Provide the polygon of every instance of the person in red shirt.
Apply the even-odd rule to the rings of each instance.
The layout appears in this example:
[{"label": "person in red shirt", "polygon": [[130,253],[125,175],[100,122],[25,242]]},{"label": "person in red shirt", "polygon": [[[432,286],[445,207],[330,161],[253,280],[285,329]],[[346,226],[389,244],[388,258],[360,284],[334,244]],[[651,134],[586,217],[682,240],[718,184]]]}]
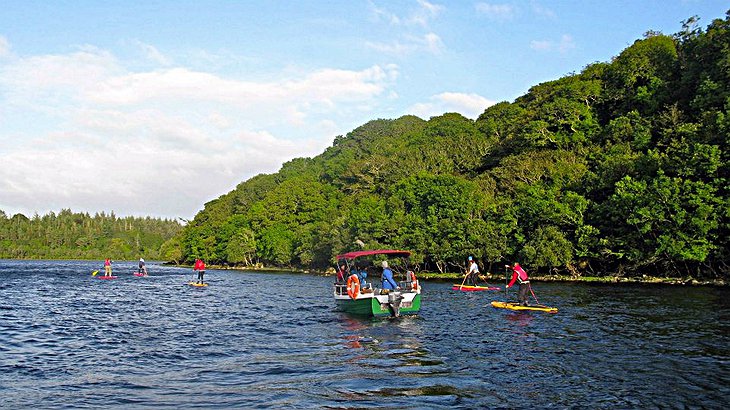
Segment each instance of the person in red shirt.
[{"label": "person in red shirt", "polygon": [[349,276],[347,272],[347,269],[345,264],[341,264],[338,271],[337,272],[337,283],[344,283],[345,281],[345,277]]},{"label": "person in red shirt", "polygon": [[205,272],[205,266],[204,262],[200,259],[196,259],[194,266],[194,271],[197,271],[198,275],[198,282],[199,284],[203,284],[203,279]]},{"label": "person in red shirt", "polygon": [[515,262],[512,268],[513,270],[513,274],[511,280],[507,286],[507,288],[511,287],[515,282],[515,281],[519,281],[519,287],[518,298],[521,306],[528,306],[527,297],[527,293],[529,286],[529,279],[527,274],[523,268],[518,264],[520,263]]}]

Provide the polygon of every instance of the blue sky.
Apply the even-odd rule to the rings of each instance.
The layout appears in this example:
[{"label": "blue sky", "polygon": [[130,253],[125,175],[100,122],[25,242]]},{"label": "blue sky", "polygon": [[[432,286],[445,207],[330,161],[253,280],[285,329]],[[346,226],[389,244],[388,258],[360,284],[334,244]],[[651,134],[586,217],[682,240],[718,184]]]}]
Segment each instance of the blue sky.
[{"label": "blue sky", "polygon": [[704,0],[626,1],[297,1],[3,1],[0,26],[0,210],[9,215],[20,212],[29,216],[67,208],[77,211],[113,211],[118,215],[129,215],[191,218],[206,202],[225,193],[255,174],[276,172],[284,161],[297,157],[318,155],[338,136],[370,120],[413,114],[425,118],[455,111],[474,119],[490,105],[523,95],[531,86],[581,70],[590,63],[610,60],[650,29],[672,35],[681,30],[681,21],[697,14],[702,28],[730,8],[727,1]]}]

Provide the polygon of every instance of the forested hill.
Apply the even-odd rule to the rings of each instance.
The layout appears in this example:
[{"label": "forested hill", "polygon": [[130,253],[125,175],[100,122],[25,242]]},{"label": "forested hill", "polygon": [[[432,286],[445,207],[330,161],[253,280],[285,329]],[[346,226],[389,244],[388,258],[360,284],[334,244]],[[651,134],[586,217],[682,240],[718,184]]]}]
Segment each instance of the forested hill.
[{"label": "forested hill", "polygon": [[0,210],[0,258],[29,259],[103,259],[108,257],[117,260],[135,260],[139,258],[154,260],[176,258],[177,249],[164,245],[183,228],[176,220],[145,217],[118,217],[113,213],[96,213],[93,217],[87,213],[75,213],[68,209],[64,209],[57,214],[53,212],[40,216],[36,214],[30,218],[22,214],[16,214],[10,217]]},{"label": "forested hill", "polygon": [[518,260],[534,271],[555,270],[578,274],[684,276],[711,278],[728,277],[728,222],[730,214],[728,195],[728,137],[730,133],[730,14],[701,29],[692,18],[673,36],[650,32],[608,62],[591,64],[578,73],[534,86],[519,99],[490,106],[475,122],[453,112],[424,121],[411,115],[393,120],[376,119],[334,140],[333,146],[317,157],[288,161],[277,174],[259,175],[238,185],[234,190],[208,203],[176,239],[183,261],[200,257],[211,263],[245,265],[256,264],[320,268],[331,266],[337,253],[360,248],[355,243],[361,240],[366,248],[401,248],[413,251],[421,269],[454,271],[463,267],[466,257],[473,254],[487,270],[498,271],[504,262]]}]

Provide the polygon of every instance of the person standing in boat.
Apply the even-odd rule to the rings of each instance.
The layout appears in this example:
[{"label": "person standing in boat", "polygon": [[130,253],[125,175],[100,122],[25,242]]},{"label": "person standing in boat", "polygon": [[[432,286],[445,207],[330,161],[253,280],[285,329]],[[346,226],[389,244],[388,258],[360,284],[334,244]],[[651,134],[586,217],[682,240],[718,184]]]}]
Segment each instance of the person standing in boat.
[{"label": "person standing in boat", "polygon": [[478,286],[478,277],[480,272],[477,263],[474,261],[472,256],[468,256],[469,269],[467,275],[467,283],[473,286]]},{"label": "person standing in boat", "polygon": [[200,259],[196,259],[194,267],[194,271],[197,271],[198,275],[198,282],[196,283],[203,284],[203,280],[205,272],[205,263]]},{"label": "person standing in boat", "polygon": [[138,266],[138,273],[147,276],[147,271],[145,262],[143,258],[140,258]]},{"label": "person standing in boat", "polygon": [[103,276],[107,277],[111,277],[112,275],[112,271],[111,262],[110,258],[106,258],[104,263],[105,275]]},{"label": "person standing in boat", "polygon": [[519,263],[515,262],[512,268],[513,270],[513,274],[511,280],[507,286],[507,288],[512,287],[515,281],[519,281],[519,286],[518,297],[520,305],[524,306],[528,306],[527,297],[527,292],[530,284],[528,276],[525,270],[521,267]]},{"label": "person standing in boat", "polygon": [[382,275],[382,289],[389,290],[394,290],[398,288],[397,284],[393,278],[393,274],[392,270],[388,266],[388,262],[383,260],[382,265],[383,270]]}]

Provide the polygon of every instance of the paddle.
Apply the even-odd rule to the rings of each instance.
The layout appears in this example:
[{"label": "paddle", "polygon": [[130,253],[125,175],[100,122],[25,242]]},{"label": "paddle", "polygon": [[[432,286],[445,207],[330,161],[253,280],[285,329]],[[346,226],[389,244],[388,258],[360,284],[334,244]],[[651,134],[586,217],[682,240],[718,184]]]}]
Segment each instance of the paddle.
[{"label": "paddle", "polygon": [[98,270],[94,270],[92,273],[92,277],[96,276],[97,275],[99,271]]},{"label": "paddle", "polygon": [[459,290],[462,290],[462,288],[468,275],[468,271],[464,276],[464,278],[461,285],[459,286]]},{"label": "paddle", "polygon": [[540,303],[538,299],[536,297],[533,290],[532,291],[531,284],[528,284],[528,286],[533,297],[539,306],[540,304]]},{"label": "paddle", "polygon": [[509,265],[505,265],[505,301],[509,300],[508,299],[507,290],[508,292],[508,280],[509,272],[508,274]]}]

